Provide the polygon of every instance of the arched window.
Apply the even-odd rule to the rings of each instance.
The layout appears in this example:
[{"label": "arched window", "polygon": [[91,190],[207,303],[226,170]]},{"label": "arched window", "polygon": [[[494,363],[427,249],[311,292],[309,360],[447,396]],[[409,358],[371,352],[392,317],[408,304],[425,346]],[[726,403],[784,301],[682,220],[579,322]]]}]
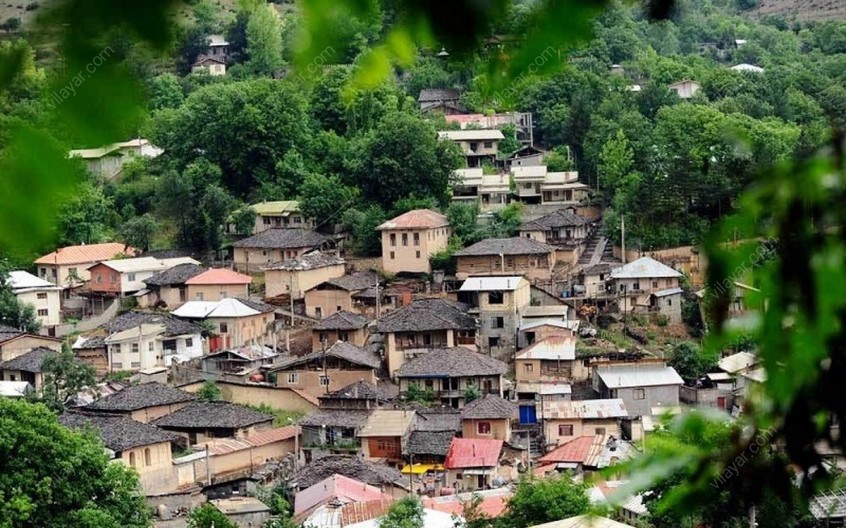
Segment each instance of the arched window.
[{"label": "arched window", "polygon": [[148,466],[152,465],[151,452],[150,448],[145,448],[144,454],[145,458],[145,465]]},{"label": "arched window", "polygon": [[134,452],[130,452],[129,457],[129,462],[130,466],[135,467],[136,465],[136,459],[135,454]]}]

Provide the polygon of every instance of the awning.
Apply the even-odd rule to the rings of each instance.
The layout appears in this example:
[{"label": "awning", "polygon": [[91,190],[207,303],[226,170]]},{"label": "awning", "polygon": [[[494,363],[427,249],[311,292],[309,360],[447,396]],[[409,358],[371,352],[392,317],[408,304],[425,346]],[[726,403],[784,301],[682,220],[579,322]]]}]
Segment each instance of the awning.
[{"label": "awning", "polygon": [[493,469],[477,468],[471,468],[467,469],[460,470],[465,475],[489,475],[493,474]]},{"label": "awning", "polygon": [[410,473],[416,475],[423,474],[430,471],[444,471],[443,465],[439,464],[414,464],[412,465],[406,465],[402,468],[401,473],[404,474],[408,474]]}]

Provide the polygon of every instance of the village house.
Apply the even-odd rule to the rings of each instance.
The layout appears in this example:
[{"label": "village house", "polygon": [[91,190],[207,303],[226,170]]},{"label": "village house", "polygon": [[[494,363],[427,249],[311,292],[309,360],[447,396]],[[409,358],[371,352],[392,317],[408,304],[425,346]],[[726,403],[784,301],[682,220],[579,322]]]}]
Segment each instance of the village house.
[{"label": "village house", "polygon": [[[375,316],[376,306],[376,299],[365,294],[368,290],[376,288],[380,281],[378,274],[373,271],[362,271],[328,280],[307,291],[305,295],[306,314],[319,320],[339,311],[355,312],[363,315],[371,312]],[[384,292],[380,292],[380,302],[384,297]]]},{"label": "village house", "polygon": [[252,282],[252,277],[224,268],[211,268],[188,279],[185,283],[187,287],[187,294],[189,299],[200,301],[218,301],[228,298],[249,298],[249,287]]},{"label": "village house", "polygon": [[596,364],[592,382],[594,390],[603,398],[617,398],[622,399],[631,417],[652,415],[655,408],[677,407],[679,403],[679,388],[684,382],[672,367],[666,366],[663,362],[641,362],[637,363],[620,363]]},{"label": "village house", "polygon": [[555,247],[557,254],[555,259],[559,262],[575,263],[584,250],[587,238],[591,233],[591,224],[587,219],[575,213],[574,209],[568,208],[558,210],[531,221],[523,223],[520,227],[520,236],[532,239]]},{"label": "village house", "polygon": [[421,112],[439,112],[445,115],[463,114],[467,111],[459,104],[460,94],[460,90],[454,89],[428,88],[421,91],[418,97],[419,108]]},{"label": "village house", "polygon": [[217,375],[235,375],[244,376],[254,372],[264,366],[270,366],[279,355],[276,351],[266,346],[258,344],[250,344],[239,347],[220,351],[202,357],[202,370],[207,373]]},{"label": "village house", "polygon": [[550,474],[568,472],[579,474],[600,470],[637,456],[640,452],[630,443],[612,435],[595,434],[587,434],[566,441],[536,460],[535,476],[543,477]]},{"label": "village house", "polygon": [[578,172],[549,172],[546,165],[512,165],[510,169],[510,176],[515,185],[514,195],[522,202],[532,204],[546,204],[579,205],[587,196],[588,186],[578,181]]},{"label": "village house", "polygon": [[478,202],[483,212],[502,208],[510,202],[511,194],[510,181],[508,175],[503,173],[495,174],[484,174],[482,167],[457,169],[454,171],[455,179],[452,189],[452,200],[457,202],[472,203]]},{"label": "village house", "polygon": [[239,405],[223,401],[195,401],[151,422],[158,427],[178,433],[183,439],[187,439],[188,445],[194,445],[218,438],[240,438],[272,429],[273,415],[261,412]]},{"label": "village house", "polygon": [[13,293],[18,300],[25,304],[32,306],[38,319],[43,327],[53,326],[61,323],[61,288],[41,278],[35,276],[25,271],[9,271],[8,276],[8,283]]},{"label": "village house", "polygon": [[666,316],[671,323],[681,322],[681,313],[682,291],[680,284],[681,273],[649,257],[642,257],[634,261],[612,270],[610,276],[610,290],[616,293],[618,297],[621,311],[640,313],[654,313]]},{"label": "village house", "polygon": [[314,227],[313,222],[302,214],[299,207],[299,201],[266,201],[250,205],[250,207],[256,214],[255,225],[251,233],[234,233],[236,227],[232,224],[227,225],[227,229],[231,234],[252,235],[260,233],[269,229],[278,228],[294,228],[311,229]]},{"label": "village house", "polygon": [[[162,154],[163,150],[151,144],[149,140],[141,138],[137,138],[124,142],[115,143],[98,148],[71,150],[68,156],[72,158],[81,158],[85,164],[88,172],[99,179],[108,180],[114,179],[120,175],[125,164],[135,158],[155,158]],[[113,258],[114,253],[106,258]]]},{"label": "village house", "polygon": [[108,335],[104,340],[106,346],[109,371],[136,371],[161,366],[170,366],[174,361],[182,362],[203,356],[203,328],[190,322],[181,320],[168,314],[149,312],[129,311],[118,316],[105,325]]},{"label": "village house", "polygon": [[507,125],[513,125],[515,128],[516,137],[519,142],[524,145],[533,145],[533,126],[532,113],[526,112],[507,112],[490,115],[486,114],[453,114],[444,116],[447,123],[454,123],[458,124],[461,130],[470,129],[488,129],[501,128]]},{"label": "village house", "polygon": [[468,167],[480,167],[485,162],[494,163],[499,152],[498,148],[500,141],[504,140],[504,135],[500,130],[494,129],[485,130],[479,129],[475,130],[474,129],[463,130],[441,131],[437,133],[439,138],[451,141],[458,145],[465,158]]},{"label": "village house", "polygon": [[48,348],[39,347],[31,350],[11,359],[0,362],[0,380],[7,381],[23,381],[27,382],[32,386],[36,393],[40,394],[44,384],[44,375],[43,364],[46,358],[58,355],[56,351]]},{"label": "village house", "polygon": [[584,267],[581,272],[579,281],[584,288],[583,296],[587,298],[593,298],[602,297],[607,295],[606,282],[610,277],[613,266],[609,263],[600,263],[596,265]]},{"label": "village house", "polygon": [[269,264],[264,268],[265,286],[265,298],[272,298],[284,295],[292,295],[295,300],[304,299],[305,292],[326,281],[342,277],[345,273],[345,260],[335,254],[317,251],[313,251],[302,255],[297,258]]},{"label": "village house", "polygon": [[556,262],[555,247],[523,237],[497,238],[486,239],[454,253],[457,260],[457,268],[456,277],[461,280],[476,275],[522,275],[531,280],[549,280]]},{"label": "village house", "polygon": [[212,57],[207,57],[201,56],[193,63],[191,69],[192,73],[199,73],[203,72],[213,76],[225,75],[226,71],[226,62],[220,58]]},{"label": "village house", "polygon": [[144,297],[138,300],[142,307],[160,307],[174,309],[189,300],[188,289],[185,281],[204,272],[205,268],[197,264],[191,263],[182,263],[157,273],[143,280],[146,288],[150,292]]},{"label": "village house", "polygon": [[412,426],[416,418],[414,410],[397,410],[377,409],[372,412],[365,423],[357,434],[361,444],[361,454],[366,459],[384,461],[390,463],[396,463],[402,461],[402,455],[405,450]]},{"label": "village house", "polygon": [[403,479],[400,473],[396,468],[383,464],[374,462],[359,456],[351,455],[328,455],[317,459],[313,460],[295,474],[291,480],[291,487],[296,492],[307,488],[335,474],[340,474],[379,488],[396,499],[407,496],[409,491],[407,479]]},{"label": "village house", "polygon": [[324,343],[330,344],[339,341],[344,341],[361,348],[366,344],[367,334],[366,328],[371,321],[367,318],[358,314],[343,310],[335,313],[317,322],[312,328],[312,347],[314,351],[320,349]]},{"label": "village house", "polygon": [[557,446],[568,442],[578,437],[597,435],[610,435],[618,438],[622,437],[621,420],[629,417],[630,413],[621,398],[570,401],[564,400],[545,403],[541,411],[544,435],[546,439],[547,446]]},{"label": "village house", "polygon": [[387,371],[392,374],[404,363],[417,355],[424,354],[434,348],[466,347],[476,351],[476,319],[469,313],[466,305],[445,299],[418,299],[379,318],[372,327],[374,332],[381,334]]},{"label": "village house", "polygon": [[233,243],[233,263],[237,270],[248,273],[258,272],[274,262],[294,259],[305,253],[318,249],[322,249],[330,245],[330,239],[314,231],[301,228],[273,228],[263,230],[257,234]]},{"label": "village house", "polygon": [[231,298],[225,298],[218,301],[189,301],[170,313],[175,317],[198,323],[205,322],[214,328],[213,335],[208,338],[208,353],[257,343],[266,344],[274,339],[274,333],[271,324],[275,319],[274,307],[261,302]]},{"label": "village house", "polygon": [[314,458],[310,450],[325,451],[336,449],[357,449],[359,445],[356,434],[365,423],[371,412],[380,407],[388,400],[388,396],[373,383],[362,381],[357,381],[340,389],[319,396],[319,408],[307,415],[298,422],[303,429],[303,447],[306,451],[307,460]]},{"label": "village house", "polygon": [[467,278],[459,289],[458,300],[469,306],[469,314],[478,316],[479,322],[480,350],[499,358],[510,359],[516,348],[517,330],[521,321],[521,313],[530,303],[530,283],[521,276],[484,276]]},{"label": "village house", "polygon": [[409,472],[419,475],[438,468],[444,462],[453,438],[462,432],[461,413],[457,410],[447,407],[438,407],[426,408],[422,406],[416,410],[417,416],[407,443],[405,452],[412,465],[407,469],[403,468],[404,473]]},{"label": "village house", "polygon": [[147,423],[140,422],[122,415],[69,411],[59,416],[59,422],[67,428],[81,431],[92,430],[98,435],[107,449],[114,453],[113,458],[137,471],[142,489],[148,495],[162,494],[177,490],[177,481],[172,462],[172,443],[178,440],[177,435]]},{"label": "village house", "polygon": [[698,93],[702,86],[697,81],[687,80],[682,80],[669,85],[669,90],[675,92],[678,97],[682,99],[689,99]]},{"label": "village house", "polygon": [[459,491],[484,489],[492,487],[494,478],[496,477],[503,446],[503,440],[472,438],[453,438],[444,465],[446,472],[446,485]]},{"label": "village house", "polygon": [[577,359],[575,353],[576,337],[571,335],[549,335],[520,351],[515,358],[515,377],[518,382],[548,382],[566,380],[571,382],[588,380],[589,372],[582,359]]},{"label": "village house", "polygon": [[539,311],[535,309],[548,307],[528,306],[523,315],[523,319],[522,323],[518,329],[518,349],[522,349],[532,345],[549,337],[558,337],[575,336],[580,324],[580,319],[568,319],[566,316],[567,313],[566,306],[562,305],[564,310],[557,313],[564,313],[565,317],[553,316],[533,317],[528,316]]},{"label": "village house", "polygon": [[91,278],[88,286],[91,292],[103,295],[122,296],[135,293],[146,289],[145,280],[160,272],[168,269],[179,264],[190,264],[199,265],[197,261],[189,257],[182,257],[162,259],[151,257],[137,257],[131,258],[102,261],[93,265],[88,268]]},{"label": "village house", "polygon": [[394,498],[384,493],[380,488],[338,474],[336,474],[296,494],[293,514],[298,526],[302,525],[317,528],[329,528],[330,524],[325,519],[336,516],[343,517],[342,511],[345,507],[370,503],[392,502]]},{"label": "village house", "polygon": [[424,391],[433,391],[435,400],[443,405],[455,408],[463,408],[468,391],[475,391],[481,396],[492,394],[502,397],[503,391],[503,375],[509,370],[506,363],[462,347],[432,349],[405,363],[394,372],[394,377],[399,380],[400,393],[408,393],[412,386]]},{"label": "village house", "polygon": [[378,226],[377,229],[380,233],[382,249],[382,267],[385,272],[394,274],[403,273],[432,273],[429,260],[431,256],[446,249],[451,232],[447,218],[443,214],[427,209],[417,209],[402,214]]},{"label": "village house", "polygon": [[105,340],[106,335],[83,336],[79,335],[71,346],[71,348],[76,358],[94,368],[97,376],[102,377],[109,373],[109,362]]},{"label": "village house", "polygon": [[374,384],[378,381],[376,375],[381,365],[380,357],[361,348],[344,341],[337,341],[325,350],[318,350],[304,356],[282,360],[272,367],[271,372],[275,373],[277,386],[302,390],[314,396],[319,396],[342,388],[354,382],[361,380]]},{"label": "village house", "polygon": [[759,359],[755,354],[746,351],[742,351],[721,358],[718,362],[718,367],[720,371],[728,376],[728,380],[724,378],[718,381],[722,383],[734,383],[733,392],[741,394],[745,392],[748,379],[747,375],[760,368]]},{"label": "village house", "polygon": [[90,280],[89,267],[101,261],[107,261],[119,257],[132,257],[139,251],[122,243],[103,243],[63,247],[40,257],[34,261],[38,271],[38,276],[58,286],[74,286]]},{"label": "village house", "polygon": [[61,351],[62,341],[61,339],[27,333],[21,330],[0,324],[0,361],[7,361],[25,353],[35,348],[42,347],[51,349],[57,351]]},{"label": "village house", "polygon": [[161,383],[153,382],[136,385],[129,385],[118,391],[104,396],[87,405],[83,409],[91,412],[121,415],[143,423],[149,423],[156,419],[171,413],[196,400],[196,396],[190,393]]},{"label": "village house", "polygon": [[466,404],[461,411],[462,433],[462,438],[477,438],[501,440],[507,442],[511,442],[512,432],[511,422],[519,417],[517,405],[494,394],[487,394]]}]

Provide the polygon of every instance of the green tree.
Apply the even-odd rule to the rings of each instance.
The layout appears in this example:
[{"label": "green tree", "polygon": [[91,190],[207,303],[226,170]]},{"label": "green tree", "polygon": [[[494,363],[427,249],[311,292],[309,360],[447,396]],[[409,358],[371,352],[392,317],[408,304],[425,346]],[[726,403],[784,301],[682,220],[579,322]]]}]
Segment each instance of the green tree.
[{"label": "green tree", "polygon": [[481,397],[481,392],[478,386],[471,384],[465,389],[464,394],[465,403],[469,403]]},{"label": "green tree", "polygon": [[5,20],[1,25],[0,23],[0,29],[3,29],[7,33],[17,32],[21,26],[21,19],[17,17],[10,17]]},{"label": "green tree", "polygon": [[159,225],[151,213],[145,213],[144,215],[132,217],[125,220],[119,231],[120,236],[126,244],[146,251],[150,249],[154,235],[159,229]]},{"label": "green tree", "polygon": [[601,152],[598,167],[599,173],[603,181],[602,187],[612,194],[625,176],[631,171],[634,160],[634,153],[622,129],[619,129],[614,137],[606,142]]},{"label": "green tree", "polygon": [[378,205],[371,205],[363,209],[347,209],[342,216],[342,224],[349,230],[352,240],[351,247],[356,254],[363,256],[378,256],[381,252],[381,241],[377,227],[388,219],[385,213]]},{"label": "green tree", "polygon": [[234,224],[235,232],[239,234],[248,235],[252,234],[255,228],[255,222],[257,215],[254,209],[248,205],[244,205],[233,212],[231,216],[232,223]]},{"label": "green tree", "polygon": [[3,461],[3,470],[0,476],[0,495],[3,499],[0,509],[0,526],[20,528],[40,528],[57,526],[103,528],[148,528],[152,522],[150,510],[145,503],[136,472],[122,464],[111,463],[105,453],[102,443],[93,435],[74,432],[60,425],[56,416],[43,405],[3,398],[0,402],[0,423],[4,424],[0,444],[0,457]]},{"label": "green tree", "polygon": [[586,513],[591,505],[584,484],[575,483],[568,473],[560,477],[540,480],[532,479],[525,479],[520,482],[514,494],[509,500],[506,512],[499,520],[498,526],[505,528],[521,528],[576,516]]},{"label": "green tree", "polygon": [[711,369],[716,366],[716,358],[704,353],[695,343],[687,342],[681,342],[673,347],[672,358],[669,364],[674,368],[683,379],[688,380],[697,380]]},{"label": "green tree", "polygon": [[36,314],[34,305],[24,303],[14,294],[10,280],[9,273],[9,265],[5,260],[0,260],[0,324],[25,331],[29,333],[35,334],[41,329],[41,323]]},{"label": "green tree", "polygon": [[318,226],[331,227],[333,219],[339,224],[341,220],[340,213],[354,204],[359,194],[357,188],[344,185],[337,176],[325,176],[318,174],[309,174],[305,178],[299,188],[300,198],[299,196],[300,211],[307,217],[313,219]]},{"label": "green tree", "polygon": [[222,398],[221,392],[214,381],[208,379],[202,386],[197,393],[198,399],[202,401],[216,401]]},{"label": "green tree", "polygon": [[93,367],[77,359],[69,345],[63,344],[61,352],[45,358],[42,365],[44,380],[41,399],[47,406],[57,412],[62,411],[67,404],[84,388],[94,386],[96,382],[96,373]]},{"label": "green tree", "polygon": [[462,502],[462,512],[460,516],[453,514],[453,524],[454,528],[492,528],[495,524],[495,520],[482,510],[482,505],[484,501],[483,497],[473,492],[469,500]]},{"label": "green tree", "polygon": [[254,2],[245,30],[248,60],[246,64],[247,70],[256,75],[271,76],[278,72],[282,67],[283,63],[282,52],[282,30],[279,17],[272,4],[266,4],[262,2]]},{"label": "green tree", "polygon": [[447,208],[446,215],[452,230],[452,234],[459,242],[462,247],[479,241],[478,235],[479,228],[477,223],[477,219],[479,214],[479,208],[478,204],[453,203]]},{"label": "green tree", "polygon": [[61,209],[58,216],[59,245],[74,245],[100,242],[105,239],[109,228],[109,224],[114,214],[114,204],[104,193],[101,187],[85,181]]},{"label": "green tree", "polygon": [[223,513],[210,503],[206,503],[201,506],[192,509],[188,517],[187,528],[237,528],[237,526],[226,517]]},{"label": "green tree", "polygon": [[414,382],[410,384],[405,394],[405,398],[407,401],[419,403],[427,406],[433,403],[436,395],[433,389],[421,387],[419,383]]},{"label": "green tree", "polygon": [[198,205],[198,210],[201,214],[202,223],[204,234],[204,246],[217,251],[222,246],[223,240],[223,231],[225,224],[233,205],[233,199],[225,189],[218,185],[209,185],[204,191]]},{"label": "green tree", "polygon": [[514,125],[510,123],[504,126],[503,126],[501,130],[504,136],[504,140],[500,141],[498,149],[501,157],[507,157],[509,156],[521,148],[521,144],[517,138],[517,131]]},{"label": "green tree", "polygon": [[424,514],[422,506],[419,500],[411,496],[407,496],[393,503],[385,516],[380,519],[378,524],[379,528],[423,528],[424,524]]},{"label": "green tree", "polygon": [[152,79],[148,90],[149,94],[148,105],[151,110],[157,110],[165,108],[177,108],[184,102],[185,96],[181,85],[178,78],[174,75],[169,73],[165,73],[157,76]]}]

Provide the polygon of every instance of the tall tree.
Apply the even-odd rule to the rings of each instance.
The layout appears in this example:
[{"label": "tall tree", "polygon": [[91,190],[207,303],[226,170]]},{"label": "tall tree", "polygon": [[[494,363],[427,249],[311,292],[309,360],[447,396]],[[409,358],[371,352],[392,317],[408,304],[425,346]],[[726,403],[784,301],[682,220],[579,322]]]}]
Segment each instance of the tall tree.
[{"label": "tall tree", "polygon": [[325,176],[317,174],[311,174],[306,176],[299,189],[300,195],[299,202],[301,211],[305,216],[314,220],[317,225],[328,227],[340,222],[343,211],[351,207],[358,197],[358,188],[345,186],[337,176]]},{"label": "tall tree", "polygon": [[599,166],[599,175],[602,181],[600,185],[603,190],[607,190],[609,194],[612,194],[622,180],[632,169],[634,159],[634,154],[622,129],[619,129],[614,137],[606,142],[600,155]]},{"label": "tall tree", "polygon": [[282,29],[279,17],[272,3],[256,2],[251,12],[246,28],[247,52],[249,58],[246,64],[249,71],[256,75],[273,76],[283,67],[282,47]]},{"label": "tall tree", "polygon": [[64,245],[73,245],[102,242],[106,237],[110,221],[114,213],[114,206],[112,200],[105,195],[101,187],[85,182],[78,189],[71,199],[67,201],[60,211],[58,218],[58,224],[59,244]]},{"label": "tall tree", "polygon": [[93,367],[77,359],[69,345],[64,344],[60,353],[45,358],[42,367],[44,378],[44,384],[41,396],[41,401],[54,411],[61,412],[68,403],[74,397],[85,387],[93,387],[96,381],[95,372]]},{"label": "tall tree", "polygon": [[424,514],[422,506],[419,500],[414,497],[406,497],[393,503],[389,509],[387,514],[379,520],[378,528],[423,528],[424,524]]},{"label": "tall tree", "polygon": [[121,237],[126,244],[146,251],[150,249],[154,235],[159,230],[159,225],[151,213],[146,213],[142,215],[129,218],[125,220],[119,231]]},{"label": "tall tree", "polygon": [[237,526],[225,515],[210,503],[206,503],[194,509],[189,513],[188,522],[188,528],[237,528]]},{"label": "tall tree", "polygon": [[507,511],[499,520],[498,526],[505,528],[521,528],[572,517],[586,513],[590,506],[585,485],[574,482],[568,473],[558,478],[538,480],[524,480],[520,482],[514,495],[509,499]]}]

